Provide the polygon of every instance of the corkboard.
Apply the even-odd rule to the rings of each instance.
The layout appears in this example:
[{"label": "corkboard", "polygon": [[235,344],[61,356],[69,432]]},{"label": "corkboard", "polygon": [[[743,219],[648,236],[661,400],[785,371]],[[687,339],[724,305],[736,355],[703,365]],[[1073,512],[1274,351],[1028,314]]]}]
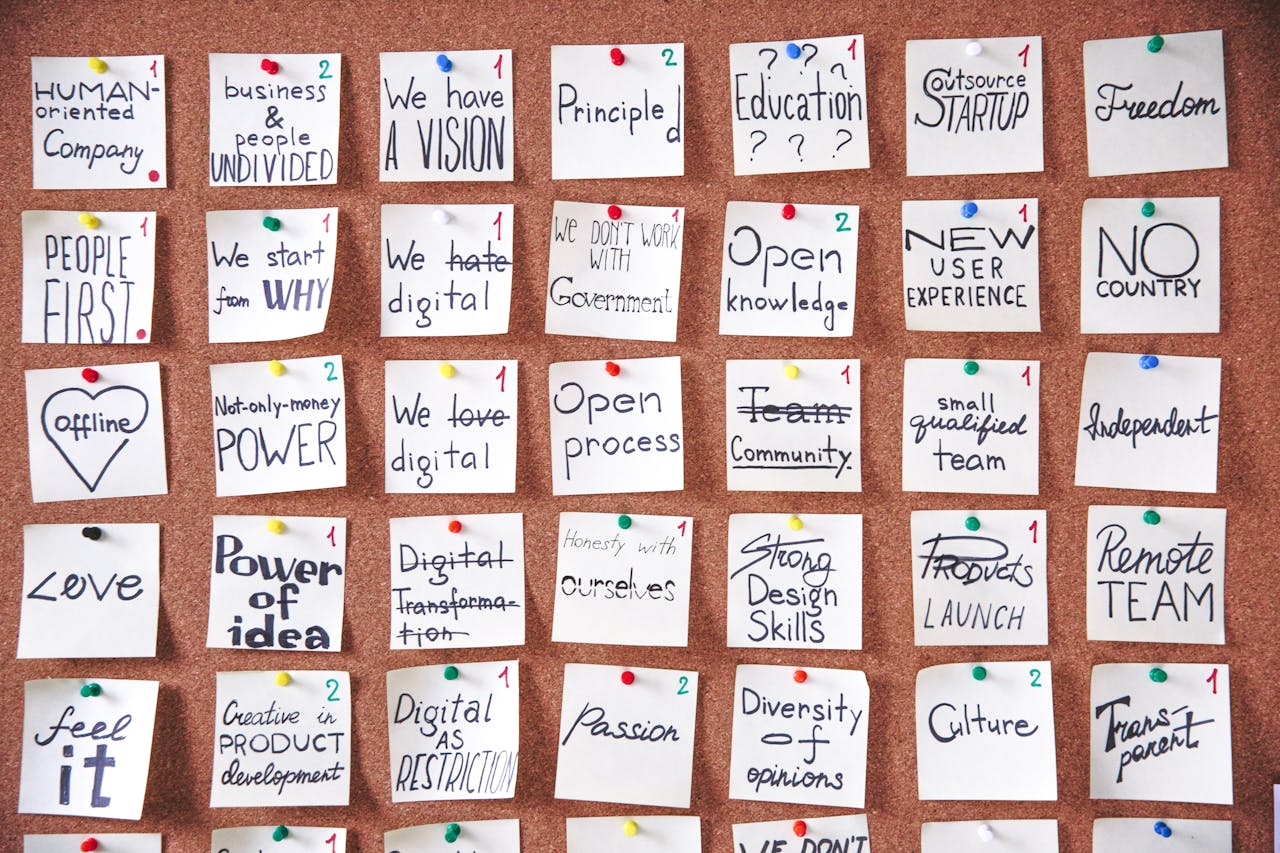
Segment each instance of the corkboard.
[{"label": "corkboard", "polygon": [[[1077,4],[916,2],[703,4],[696,2],[522,4],[451,0],[428,5],[372,0],[358,3],[8,2],[0,18],[0,138],[4,215],[0,235],[0,314],[5,324],[0,390],[10,409],[0,556],[11,580],[0,595],[0,687],[7,712],[0,724],[0,849],[17,850],[21,832],[161,831],[171,852],[205,850],[211,827],[274,822],[348,826],[351,851],[380,851],[384,829],[424,822],[519,816],[525,851],[563,850],[565,816],[623,813],[627,807],[555,801],[553,790],[562,665],[567,661],[698,668],[701,678],[691,814],[703,817],[704,850],[729,850],[732,823],[836,812],[727,800],[733,667],[745,661],[863,668],[872,688],[868,809],[873,843],[880,852],[917,849],[922,820],[1057,816],[1064,850],[1088,850],[1094,816],[1159,815],[1234,819],[1238,850],[1269,850],[1271,786],[1279,769],[1274,518],[1280,508],[1275,407],[1280,381],[1274,346],[1275,190],[1280,181],[1275,108],[1280,20],[1269,2],[1110,1],[1082,10]],[[1049,649],[972,650],[974,656],[1053,659],[1060,801],[1041,804],[920,803],[916,798],[912,687],[919,667],[967,658],[969,650],[913,647],[908,522],[912,508],[966,508],[971,499],[901,492],[899,418],[904,357],[1041,358],[1042,430],[1040,498],[982,497],[980,506],[1048,508],[1051,641]],[[1083,581],[1087,505],[1143,500],[1135,494],[1073,487],[1073,439],[1083,361],[1088,349],[1223,356],[1220,493],[1214,497],[1154,493],[1154,504],[1228,506],[1226,648],[1086,644]],[[394,667],[447,660],[445,653],[389,653],[388,518],[394,515],[524,511],[528,562],[528,644],[522,650],[522,758],[515,800],[391,806],[383,673]],[[1177,661],[1226,661],[1232,666],[1236,804],[1233,808],[1090,801],[1088,794],[1088,684],[1091,664],[1157,656]],[[1211,28],[1225,30],[1231,169],[1170,175],[1086,178],[1081,46],[1084,39]],[[1167,339],[1077,334],[1080,203],[1090,195],[1221,195],[1222,201],[1223,333]],[[208,810],[216,670],[331,666],[352,671],[355,716],[351,806],[345,809]],[[1045,172],[1007,177],[905,178],[903,96],[905,39],[1039,33],[1045,37]],[[15,662],[23,523],[161,521],[162,609],[157,660]],[[20,415],[23,368],[148,359],[163,362],[170,495],[36,506],[31,504]],[[866,651],[805,653],[725,649],[726,515],[783,509],[864,514]],[[211,516],[215,513],[342,514],[350,518],[345,651],[335,656],[205,650]],[[864,493],[846,497],[725,492],[723,386],[725,357],[781,357],[797,353],[862,358]],[[726,46],[734,42],[849,33],[866,34],[872,169],[862,172],[733,178]],[[727,339],[717,334],[722,216],[728,199],[859,203],[862,212],[856,329],[852,340]],[[149,792],[141,824],[16,815],[23,680],[88,674],[159,679],[162,684]],[[899,219],[902,199],[1037,196],[1040,200],[1043,334],[907,334],[903,329]],[[684,493],[592,498],[551,497],[545,368],[553,360],[682,354],[687,442]],[[667,651],[550,643],[557,512],[691,513],[698,520],[690,648]],[[521,359],[518,492],[512,496],[414,498],[382,494],[383,360],[438,357]],[[688,207],[678,344],[547,337],[541,333],[550,213],[553,198]],[[146,348],[19,346],[20,211],[26,208],[159,210],[155,342]],[[684,178],[550,183],[549,45],[677,40],[687,44],[687,158]],[[170,190],[32,192],[28,56],[150,53],[167,56]],[[214,498],[209,363],[342,353],[348,379],[349,486],[344,490],[249,498]],[[516,203],[516,264],[511,332],[503,337],[453,340],[379,340],[379,204],[429,201]],[[377,177],[379,51],[514,47],[517,181],[505,184],[379,184]],[[213,189],[207,186],[207,52],[343,52],[340,182],[334,187]],[[209,209],[323,205],[342,208],[334,311],[323,336],[275,345],[206,345],[204,212]],[[496,659],[511,652],[475,649],[453,659]]]}]

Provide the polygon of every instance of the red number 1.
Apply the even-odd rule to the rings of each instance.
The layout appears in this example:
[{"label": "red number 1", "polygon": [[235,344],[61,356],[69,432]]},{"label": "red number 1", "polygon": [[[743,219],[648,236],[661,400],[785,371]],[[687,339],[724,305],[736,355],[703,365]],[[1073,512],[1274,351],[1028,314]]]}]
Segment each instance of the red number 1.
[{"label": "red number 1", "polygon": [[497,240],[500,241],[502,240],[501,231],[501,223],[503,211],[499,211],[497,216],[491,224],[495,225],[497,228]]},{"label": "red number 1", "polygon": [[505,667],[499,674],[499,678],[503,679],[506,687],[509,688],[509,667]]},{"label": "red number 1", "polygon": [[153,79],[158,77],[157,70],[157,66],[158,60],[153,60],[150,66],[150,69],[153,75]]},{"label": "red number 1", "polygon": [[1027,365],[1024,370],[1020,375],[1024,378],[1028,387],[1030,387],[1031,383],[1030,370],[1030,365]]},{"label": "red number 1", "polygon": [[502,69],[503,55],[499,53],[497,60],[492,67],[497,70],[497,75],[498,79],[502,79]]},{"label": "red number 1", "polygon": [[1214,668],[1205,682],[1211,684],[1213,696],[1217,694],[1217,681],[1218,669]]},{"label": "red number 1", "polygon": [[1028,222],[1028,208],[1026,204],[1023,204],[1019,211],[1021,215],[1024,223]]},{"label": "red number 1", "polygon": [[841,374],[846,380],[847,385],[851,384],[850,370],[850,366],[847,364],[841,372]]},{"label": "red number 1", "polygon": [[1038,520],[1031,522],[1028,528],[1032,535],[1033,544],[1036,544],[1038,541]]},{"label": "red number 1", "polygon": [[683,521],[677,526],[680,531],[682,537],[685,536],[687,528],[687,521]]},{"label": "red number 1", "polygon": [[505,384],[506,366],[504,365],[495,377],[500,383],[500,392],[505,392]]},{"label": "red number 1", "polygon": [[336,853],[336,832],[324,840],[324,843],[329,843],[331,848],[330,853]]},{"label": "red number 1", "polygon": [[326,214],[322,221],[325,227],[325,232],[328,233],[329,231],[330,218],[330,214]]},{"label": "red number 1", "polygon": [[1030,45],[1028,43],[1017,55],[1022,58],[1023,62],[1023,67],[1026,68],[1028,61]]},{"label": "red number 1", "polygon": [[147,237],[147,225],[149,217],[144,217],[140,225],[143,237]]},{"label": "red number 1", "polygon": [[328,533],[326,538],[330,541],[332,547],[336,547],[336,526],[331,526],[331,530]]},{"label": "red number 1", "polygon": [[851,60],[856,61],[856,48],[857,42],[856,37],[851,43],[848,48],[851,54]]}]

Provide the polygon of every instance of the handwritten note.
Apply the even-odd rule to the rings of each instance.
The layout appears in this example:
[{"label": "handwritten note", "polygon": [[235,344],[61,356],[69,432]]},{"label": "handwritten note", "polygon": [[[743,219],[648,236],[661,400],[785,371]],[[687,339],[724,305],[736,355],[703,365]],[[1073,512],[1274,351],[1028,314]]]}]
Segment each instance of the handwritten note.
[{"label": "handwritten note", "polygon": [[210,211],[205,214],[208,246],[209,341],[213,343],[286,340],[324,332],[333,292],[335,253],[338,219],[338,208]]},{"label": "handwritten note", "polygon": [[1038,199],[983,199],[970,202],[954,201],[904,201],[902,208],[904,288],[907,330],[989,332],[1040,332],[1038,216]]},{"label": "handwritten note", "polygon": [[136,820],[141,820],[151,757],[158,682],[97,678],[40,679],[25,682],[21,765],[18,813],[25,814],[71,815]]},{"label": "handwritten note", "polygon": [[1089,352],[1085,365],[1077,440],[1075,485],[1209,493],[1217,491],[1221,360],[1217,358]]},{"label": "handwritten note", "polygon": [[498,493],[515,491],[518,362],[514,361],[389,361],[385,362],[386,440],[385,484],[387,493]]},{"label": "handwritten note", "polygon": [[728,517],[728,551],[729,555],[727,641],[728,647],[862,649],[862,515],[823,515],[804,513],[801,517],[784,514],[733,514]]},{"label": "handwritten note", "polygon": [[1047,586],[1047,524],[1044,510],[986,510],[978,511],[912,511],[911,530],[915,640],[916,646],[990,646],[1045,645],[1049,644]]},{"label": "handwritten note", "polygon": [[861,34],[780,42],[730,44],[729,52],[733,112],[734,174],[739,175],[826,171],[869,168],[865,42]]},{"label": "handwritten note", "polygon": [[384,835],[384,850],[388,853],[457,853],[461,844],[470,853],[520,853],[520,821],[515,819],[471,820],[459,823],[454,822],[406,827],[388,831]]},{"label": "handwritten note", "polygon": [[585,361],[553,363],[548,367],[553,495],[668,491],[684,489],[684,433],[682,411],[681,362],[679,357],[620,360],[616,362]]},{"label": "handwritten note", "polygon": [[[1097,853],[1166,853],[1170,851],[1203,851],[1207,853],[1232,853],[1232,822],[1228,820],[1202,820],[1176,819],[1161,815],[1160,817],[1136,818],[1098,818],[1093,822],[1093,850]],[[1171,831],[1167,837],[1152,831],[1157,822],[1164,824]]]},{"label": "handwritten note", "polygon": [[1091,684],[1091,798],[1147,801],[1233,804],[1233,789],[1229,667],[1224,664],[1131,664],[1094,665]]},{"label": "handwritten note", "polygon": [[523,645],[525,641],[525,570],[522,514],[517,513],[405,518],[390,519],[391,559],[391,649],[470,648]]},{"label": "handwritten note", "polygon": [[1000,663],[948,664],[921,669],[916,680],[916,735],[919,796],[921,800],[991,800],[1052,801],[1058,799],[1051,668],[1049,661]]},{"label": "handwritten note", "polygon": [[551,115],[552,179],[683,176],[684,172],[684,49],[683,43],[580,46],[553,45],[551,51],[552,111]]},{"label": "handwritten note", "polygon": [[513,258],[514,206],[508,205],[382,205],[381,302],[381,333],[383,337],[426,337],[505,334],[509,328]]},{"label": "handwritten note", "polygon": [[332,355],[275,362],[251,362],[211,365],[217,496],[267,494],[323,488],[339,488],[346,485],[346,415],[341,356]]},{"label": "handwritten note", "polygon": [[[156,212],[87,212],[32,210],[22,212],[23,291],[22,302],[22,343],[93,344],[150,343],[155,279]],[[81,219],[88,216],[91,229]]]},{"label": "handwritten note", "polygon": [[565,664],[555,794],[557,799],[689,808],[690,803],[698,680],[697,672],[580,664]]},{"label": "handwritten note", "polygon": [[281,841],[287,841],[288,847],[301,853],[346,853],[346,832],[345,828],[301,826],[292,825],[286,826],[287,834],[282,838],[277,840],[278,824],[264,826],[228,827],[213,829],[211,839],[212,853],[260,853],[278,846]]},{"label": "handwritten note", "polygon": [[1222,30],[1085,41],[1083,48],[1084,79],[1089,176],[1147,173],[1227,167],[1228,163],[1227,124]]},{"label": "handwritten note", "polygon": [[234,54],[210,53],[209,58],[210,101],[209,110],[210,186],[282,186],[337,183],[341,54]]},{"label": "handwritten note", "polygon": [[519,674],[517,660],[424,666],[388,671],[387,676],[387,713],[393,802],[501,799],[514,798],[519,756]]},{"label": "handwritten note", "polygon": [[380,53],[380,181],[509,181],[513,179],[514,135],[512,89],[513,67],[511,50],[453,50],[437,52]]},{"label": "handwritten note", "polygon": [[859,216],[857,205],[821,205],[748,202],[729,202],[726,207],[722,269],[720,333],[730,335],[829,337],[850,337],[853,332]]},{"label": "handwritten note", "polygon": [[1220,328],[1220,218],[1218,197],[1195,198],[1117,199],[1085,199],[1081,221],[1081,332],[1087,333],[1217,333]]},{"label": "handwritten note", "polygon": [[[611,817],[566,818],[566,853],[595,853],[599,851],[616,849],[624,843],[628,853],[698,853],[702,852],[701,823],[698,816],[657,815]],[[634,824],[635,834],[626,838],[628,822]]]},{"label": "handwritten note", "polygon": [[1000,38],[916,40],[906,41],[906,134],[907,172],[908,176],[1043,172],[1043,90],[1041,37],[1036,36]]},{"label": "handwritten note", "polygon": [[[866,814],[850,814],[790,821],[784,820],[732,825],[734,849],[742,853],[815,853],[819,851],[846,853],[870,853],[871,848]],[[802,834],[796,827],[803,823]]]},{"label": "handwritten note", "polygon": [[159,601],[159,524],[113,524],[107,525],[51,524],[23,526],[24,561],[20,627],[17,644],[17,658],[110,658],[155,657]]},{"label": "handwritten note", "polygon": [[162,188],[167,186],[165,64],[164,55],[73,57],[31,57],[33,189],[97,189]]},{"label": "handwritten note", "polygon": [[555,201],[549,265],[545,332],[551,334],[662,341],[676,341],[684,226],[682,207],[638,207]]},{"label": "handwritten note", "polygon": [[213,517],[213,549],[206,647],[309,651],[341,651],[345,578],[346,518],[239,516],[218,515]]},{"label": "handwritten note", "polygon": [[904,366],[903,419],[903,490],[993,494],[1038,494],[1039,449],[1039,361],[932,359],[907,359]]},{"label": "handwritten note", "polygon": [[29,459],[33,502],[41,502],[164,494],[168,493],[159,362],[146,362],[82,368],[57,368],[25,371]]},{"label": "handwritten note", "polygon": [[1050,819],[1034,820],[1013,820],[926,822],[921,827],[921,853],[988,853],[993,849],[1015,853],[1057,853],[1059,849],[1058,821]]},{"label": "handwritten note", "polygon": [[850,360],[727,360],[726,365],[726,452],[729,490],[853,492],[861,491],[860,361]]},{"label": "handwritten note", "polygon": [[[162,835],[158,833],[95,833],[91,836],[99,843],[100,849],[114,853],[162,853]],[[66,853],[80,849],[80,845],[87,839],[84,833],[77,834],[45,835],[24,835],[22,853]]]},{"label": "handwritten note", "polygon": [[688,645],[693,519],[689,517],[590,513],[560,513],[552,641],[655,647]]},{"label": "handwritten note", "polygon": [[865,675],[862,671],[739,664],[736,675],[729,797],[736,799],[862,808],[865,801],[869,691]]}]

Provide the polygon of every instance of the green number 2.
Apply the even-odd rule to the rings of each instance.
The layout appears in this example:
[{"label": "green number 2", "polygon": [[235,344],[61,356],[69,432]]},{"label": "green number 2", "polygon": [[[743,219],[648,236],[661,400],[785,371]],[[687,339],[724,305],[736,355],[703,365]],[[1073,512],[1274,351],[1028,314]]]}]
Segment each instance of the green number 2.
[{"label": "green number 2", "polygon": [[688,677],[684,676],[680,676],[678,680],[680,685],[676,695],[688,695]]},{"label": "green number 2", "polygon": [[338,377],[336,376],[335,369],[335,363],[331,361],[326,361],[323,366],[328,369],[329,372],[327,377],[327,381],[336,381]]},{"label": "green number 2", "polygon": [[320,70],[319,79],[332,79],[332,75],[330,73],[330,61],[324,59],[319,60]]},{"label": "green number 2", "polygon": [[1029,673],[1031,678],[1030,686],[1035,687],[1039,687],[1043,686],[1040,681],[1041,675],[1041,670],[1032,668]]},{"label": "green number 2", "polygon": [[340,701],[337,692],[340,685],[337,679],[326,679],[325,686],[330,688],[330,691],[327,697],[327,701]]},{"label": "green number 2", "polygon": [[836,212],[835,217],[837,224],[836,232],[849,232],[851,230],[848,224],[849,215],[845,212]]},{"label": "green number 2", "polygon": [[661,55],[664,57],[665,61],[664,65],[672,67],[676,66],[677,64],[674,60],[674,51],[670,48],[666,48],[661,51]]}]

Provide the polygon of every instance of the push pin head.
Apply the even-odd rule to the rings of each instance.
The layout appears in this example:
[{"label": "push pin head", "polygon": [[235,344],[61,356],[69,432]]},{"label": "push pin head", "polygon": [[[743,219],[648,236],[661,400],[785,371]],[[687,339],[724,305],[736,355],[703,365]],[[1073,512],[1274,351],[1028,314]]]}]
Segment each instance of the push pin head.
[{"label": "push pin head", "polygon": [[610,204],[607,209],[607,215],[610,220],[618,221],[622,215],[621,208],[615,204]]},{"label": "push pin head", "polygon": [[433,211],[432,216],[433,222],[439,225],[444,225],[449,223],[452,217],[445,209],[438,208]]},{"label": "push pin head", "polygon": [[795,365],[787,365],[784,369],[784,374],[787,379],[794,380],[798,378],[800,374],[800,369]]},{"label": "push pin head", "polygon": [[1152,201],[1145,201],[1140,208],[1141,215],[1146,218],[1150,218],[1154,215],[1156,208]]},{"label": "push pin head", "polygon": [[630,529],[634,521],[629,515],[625,514],[618,515],[617,524],[620,529],[625,530]]},{"label": "push pin head", "polygon": [[89,853],[98,849],[99,844],[96,838],[88,837],[82,841],[79,848],[82,853]]},{"label": "push pin head", "polygon": [[805,683],[808,677],[806,671],[802,669],[796,669],[793,674],[793,680],[797,683]]},{"label": "push pin head", "polygon": [[262,221],[263,227],[270,231],[275,232],[280,231],[282,224],[279,218],[271,216],[265,216]]},{"label": "push pin head", "polygon": [[82,686],[79,692],[81,697],[87,698],[100,696],[102,693],[102,688],[97,682],[92,682]]},{"label": "push pin head", "polygon": [[446,681],[453,681],[458,679],[460,675],[460,670],[455,665],[449,665],[444,668],[443,676]]},{"label": "push pin head", "polygon": [[625,58],[623,51],[617,47],[613,47],[609,53],[610,62],[615,66],[619,66],[623,65]]},{"label": "push pin head", "polygon": [[612,361],[607,361],[605,365],[605,372],[610,376],[618,376],[621,371],[620,365]]},{"label": "push pin head", "polygon": [[994,829],[988,824],[984,823],[977,826],[977,834],[980,840],[984,842],[989,842],[994,840],[995,836]]},{"label": "push pin head", "polygon": [[96,230],[100,225],[100,221],[98,217],[88,212],[81,212],[78,217],[78,222],[84,227],[91,230]]},{"label": "push pin head", "polygon": [[282,825],[278,825],[272,832],[272,839],[276,842],[280,842],[284,840],[289,836],[289,832],[288,828]]},{"label": "push pin head", "polygon": [[273,75],[277,74],[279,70],[279,63],[268,58],[263,58],[260,64],[260,68],[268,74]]},{"label": "push pin head", "polygon": [[439,366],[439,372],[442,377],[447,379],[452,378],[456,375],[456,368],[451,364],[443,361]]},{"label": "push pin head", "polygon": [[796,209],[794,205],[789,203],[783,205],[781,212],[781,215],[784,220],[793,220],[796,215]]},{"label": "push pin head", "polygon": [[803,820],[797,820],[793,823],[792,830],[795,836],[803,838],[807,833],[807,823]]},{"label": "push pin head", "polygon": [[1152,525],[1157,525],[1161,522],[1161,517],[1159,513],[1153,509],[1149,509],[1143,513],[1142,519],[1145,524]]},{"label": "push pin head", "polygon": [[963,369],[964,373],[971,376],[977,374],[979,371],[979,365],[976,361],[971,360],[964,362]]},{"label": "push pin head", "polygon": [[1151,37],[1148,41],[1146,46],[1148,51],[1153,54],[1161,51],[1165,43],[1164,38],[1158,34]]},{"label": "push pin head", "polygon": [[1172,829],[1163,821],[1157,821],[1153,827],[1153,831],[1158,835],[1164,838],[1169,838],[1172,834]]},{"label": "push pin head", "polygon": [[459,520],[455,519],[448,522],[447,528],[450,533],[456,534],[461,532],[463,528],[462,524]]},{"label": "push pin head", "polygon": [[1139,367],[1143,370],[1150,370],[1156,368],[1159,364],[1159,357],[1152,355],[1142,355],[1139,360]]},{"label": "push pin head", "polygon": [[979,208],[975,202],[970,201],[963,204],[960,212],[963,218],[969,219],[974,217],[978,212]]},{"label": "push pin head", "polygon": [[461,834],[461,828],[459,824],[455,823],[450,823],[445,826],[444,838],[446,842],[451,844],[457,841]]},{"label": "push pin head", "polygon": [[972,57],[976,57],[982,54],[983,48],[979,42],[975,40],[976,41],[970,41],[966,44],[965,51],[966,55]]},{"label": "push pin head", "polygon": [[638,824],[633,820],[627,819],[629,820],[624,821],[622,829],[625,836],[629,837],[633,837],[637,835],[639,831]]},{"label": "push pin head", "polygon": [[793,42],[787,44],[785,50],[787,57],[791,59],[798,59],[801,55],[801,50],[799,46]]},{"label": "push pin head", "polygon": [[631,670],[626,670],[621,673],[620,678],[621,683],[625,685],[632,685],[635,681],[635,675]]},{"label": "push pin head", "polygon": [[1168,675],[1166,671],[1159,667],[1152,667],[1149,672],[1149,677],[1152,682],[1157,683],[1165,683],[1168,679]]},{"label": "push pin head", "polygon": [[275,518],[267,520],[266,527],[269,532],[278,535],[285,533],[286,525],[282,520]]},{"label": "push pin head", "polygon": [[436,58],[436,62],[437,66],[441,72],[446,73],[451,72],[454,63],[444,54],[439,54]]},{"label": "push pin head", "polygon": [[102,537],[102,531],[100,527],[94,526],[87,526],[82,529],[81,534],[83,537],[92,541],[99,541]]},{"label": "push pin head", "polygon": [[285,366],[281,361],[273,359],[268,364],[268,371],[275,377],[283,376],[286,371]]},{"label": "push pin head", "polygon": [[792,515],[788,520],[788,529],[795,531],[802,530],[804,525],[802,520],[797,515]]},{"label": "push pin head", "polygon": [[108,68],[107,62],[98,57],[93,57],[88,60],[88,67],[94,72],[98,74],[102,74],[106,72]]},{"label": "push pin head", "polygon": [[86,367],[81,372],[82,379],[87,383],[92,384],[97,382],[100,377],[99,371],[90,367]]},{"label": "push pin head", "polygon": [[971,670],[971,675],[975,681],[983,681],[987,678],[988,672],[984,666],[980,665],[974,665]]},{"label": "push pin head", "polygon": [[980,529],[981,525],[980,521],[974,516],[970,516],[965,519],[964,524],[965,529],[972,532],[978,531]]},{"label": "push pin head", "polygon": [[276,685],[281,687],[288,686],[293,681],[288,672],[281,671],[276,674],[274,681]]}]

